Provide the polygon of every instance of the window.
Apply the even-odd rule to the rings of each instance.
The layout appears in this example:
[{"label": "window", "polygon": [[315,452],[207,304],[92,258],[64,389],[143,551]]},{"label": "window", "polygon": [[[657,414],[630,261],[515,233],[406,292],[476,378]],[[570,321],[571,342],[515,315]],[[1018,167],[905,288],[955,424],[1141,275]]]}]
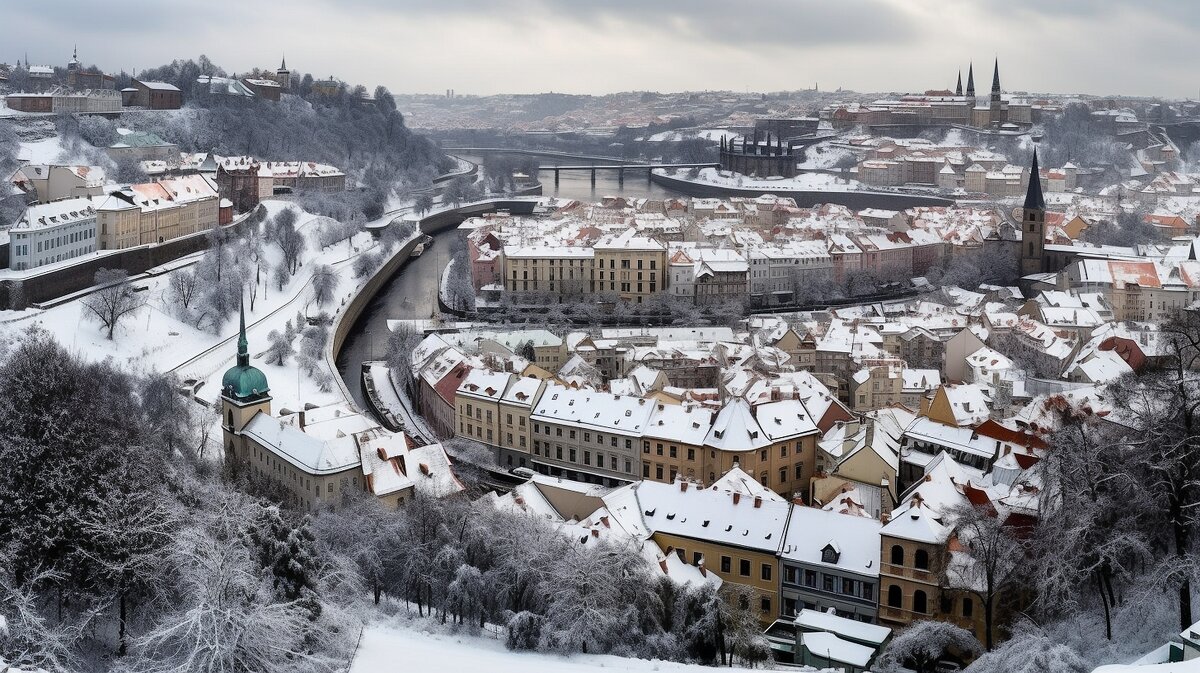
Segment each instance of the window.
[{"label": "window", "polygon": [[787,446],[786,444],[782,444],[781,446],[780,444],[780,458],[785,458],[787,455]]},{"label": "window", "polygon": [[741,576],[748,577],[751,575],[751,561],[742,558],[739,562],[739,573]]},{"label": "window", "polygon": [[760,575],[761,580],[766,581],[771,581],[772,577],[772,565],[764,563],[761,564]]},{"label": "window", "polygon": [[902,608],[902,591],[899,585],[890,585],[888,591],[887,606],[894,608]]},{"label": "window", "polygon": [[771,598],[764,596],[760,600],[760,607],[762,612],[769,613],[771,612]]},{"label": "window", "polygon": [[817,584],[817,575],[815,571],[811,570],[804,570],[804,585],[811,588],[815,588]]},{"label": "window", "polygon": [[973,603],[971,597],[964,597],[962,604],[962,616],[970,619],[973,615]]},{"label": "window", "polygon": [[779,468],[779,481],[781,484],[787,481],[787,468]]},{"label": "window", "polygon": [[764,462],[768,460],[768,450],[766,449],[762,449],[760,457],[762,462],[763,461]]},{"label": "window", "polygon": [[914,555],[914,565],[917,569],[924,570],[929,570],[929,563],[928,552],[923,549],[918,549]]},{"label": "window", "polygon": [[950,615],[953,611],[953,600],[946,594],[941,594],[939,601],[939,611],[943,614]]},{"label": "window", "polygon": [[795,464],[795,479],[803,479],[803,462]]},{"label": "window", "polygon": [[731,573],[731,557],[727,556],[721,556],[720,565],[721,572],[726,573]]},{"label": "window", "polygon": [[822,574],[822,586],[823,590],[831,593],[834,592],[834,576],[827,574]]},{"label": "window", "polygon": [[913,611],[920,614],[925,614],[927,611],[927,597],[924,591],[918,590],[913,593]]},{"label": "window", "polygon": [[650,475],[650,465],[647,463],[643,463],[643,478],[649,479]]},{"label": "window", "polygon": [[655,478],[660,481],[664,480],[663,479],[663,466],[660,464],[656,466],[656,474]]},{"label": "window", "polygon": [[692,461],[696,460],[695,459],[695,450],[691,448],[687,448],[687,460]]},{"label": "window", "polygon": [[692,564],[697,566],[701,564],[703,560],[703,554],[695,550],[692,555],[693,556],[692,560]]},{"label": "window", "polygon": [[904,566],[904,550],[902,546],[898,545],[893,545],[891,549],[890,560],[891,564],[900,566]]}]

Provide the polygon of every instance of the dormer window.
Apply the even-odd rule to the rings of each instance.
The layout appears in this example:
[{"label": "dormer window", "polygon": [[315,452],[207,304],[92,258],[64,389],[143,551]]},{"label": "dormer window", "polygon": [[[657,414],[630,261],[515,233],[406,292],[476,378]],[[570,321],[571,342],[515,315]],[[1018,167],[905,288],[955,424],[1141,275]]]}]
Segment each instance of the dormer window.
[{"label": "dormer window", "polygon": [[823,563],[830,564],[837,564],[840,557],[840,552],[831,544],[827,544],[821,551],[822,555],[821,559]]}]

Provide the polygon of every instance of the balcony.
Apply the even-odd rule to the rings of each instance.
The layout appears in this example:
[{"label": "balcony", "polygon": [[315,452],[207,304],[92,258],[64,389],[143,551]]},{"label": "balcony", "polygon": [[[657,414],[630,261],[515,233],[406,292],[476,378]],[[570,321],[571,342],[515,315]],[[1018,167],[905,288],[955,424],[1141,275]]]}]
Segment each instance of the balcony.
[{"label": "balcony", "polygon": [[888,563],[881,563],[881,575],[889,575],[894,577],[905,578],[932,585],[937,585],[937,575],[931,571],[895,565]]}]

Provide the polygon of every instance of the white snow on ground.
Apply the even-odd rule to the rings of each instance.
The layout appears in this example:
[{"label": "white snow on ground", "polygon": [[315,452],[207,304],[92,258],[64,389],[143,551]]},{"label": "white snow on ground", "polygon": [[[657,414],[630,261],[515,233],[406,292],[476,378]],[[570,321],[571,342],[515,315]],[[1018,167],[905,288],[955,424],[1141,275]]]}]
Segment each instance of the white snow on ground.
[{"label": "white snow on ground", "polygon": [[[173,271],[133,282],[148,302],[127,321],[122,323],[112,341],[107,340],[101,324],[85,317],[86,310],[78,299],[44,310],[0,311],[0,340],[11,343],[20,337],[20,332],[35,324],[47,330],[68,349],[89,360],[111,359],[139,371],[174,371],[181,377],[206,381],[197,395],[210,402],[218,397],[220,376],[235,362],[238,322],[235,314],[214,334],[177,320],[170,308],[169,279]],[[324,393],[296,367],[292,358],[282,367],[266,364],[261,354],[267,349],[269,331],[279,330],[299,312],[313,316],[323,310],[333,314],[362,282],[352,277],[352,259],[378,245],[370,235],[364,233],[322,250],[316,248],[315,236],[322,219],[303,212],[298,219],[297,228],[306,235],[309,244],[299,271],[280,292],[270,279],[269,268],[279,263],[280,253],[276,246],[265,245],[266,266],[260,283],[255,289],[255,306],[246,305],[247,330],[253,364],[264,371],[270,384],[275,407],[297,408],[303,403],[324,404],[343,400],[337,387]],[[332,304],[320,310],[311,299],[311,271],[317,264],[329,264],[340,277]],[[265,201],[271,214],[288,205],[280,201]],[[334,377],[338,374],[327,362],[321,362]]]},{"label": "white snow on ground", "polygon": [[713,142],[718,142],[723,138],[729,140],[743,135],[737,132],[725,129],[707,129],[700,131],[697,136]]},{"label": "white snow on ground", "polygon": [[821,143],[805,149],[805,160],[797,165],[802,169],[831,169],[840,161],[848,157],[856,157],[855,153],[847,148],[835,146],[828,143]]},{"label": "white snow on ground", "polygon": [[[618,657],[609,655],[575,655],[569,657],[555,654],[508,651],[500,640],[495,637],[423,632],[409,624],[402,623],[391,625],[370,625],[364,632],[358,653],[349,673],[392,673],[399,670],[420,671],[435,671],[441,673],[585,673],[596,671],[615,673],[653,671],[668,673],[699,673],[710,671],[747,672],[744,668],[718,668],[669,662]],[[793,671],[810,673],[816,670],[809,667],[788,668]]]},{"label": "white snow on ground", "polygon": [[680,179],[690,180],[694,182],[739,188],[756,189],[793,190],[850,191],[863,187],[859,182],[826,174],[808,173],[792,178],[771,178],[761,179],[712,168],[704,168],[699,171],[698,177],[693,180],[687,177],[686,170],[672,174],[663,169],[656,169],[656,172]]},{"label": "white snow on ground", "polygon": [[18,156],[22,161],[32,164],[49,164],[62,163],[67,160],[65,149],[62,144],[60,135],[41,140],[26,142],[21,142]]}]

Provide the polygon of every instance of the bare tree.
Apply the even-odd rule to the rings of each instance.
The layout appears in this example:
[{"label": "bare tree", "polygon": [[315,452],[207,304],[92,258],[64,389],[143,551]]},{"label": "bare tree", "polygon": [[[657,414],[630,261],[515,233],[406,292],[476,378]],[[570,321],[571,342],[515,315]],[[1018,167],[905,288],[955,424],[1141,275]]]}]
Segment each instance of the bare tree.
[{"label": "bare tree", "polygon": [[119,269],[109,270],[101,268],[94,276],[95,283],[104,287],[84,298],[81,303],[87,311],[86,315],[100,322],[107,330],[107,339],[112,340],[117,326],[122,320],[142,307],[145,301],[137,295],[127,283],[128,273]]},{"label": "bare tree", "polygon": [[170,296],[172,300],[179,303],[185,311],[189,308],[197,291],[198,281],[196,271],[189,269],[180,269],[170,274],[169,284]]}]

